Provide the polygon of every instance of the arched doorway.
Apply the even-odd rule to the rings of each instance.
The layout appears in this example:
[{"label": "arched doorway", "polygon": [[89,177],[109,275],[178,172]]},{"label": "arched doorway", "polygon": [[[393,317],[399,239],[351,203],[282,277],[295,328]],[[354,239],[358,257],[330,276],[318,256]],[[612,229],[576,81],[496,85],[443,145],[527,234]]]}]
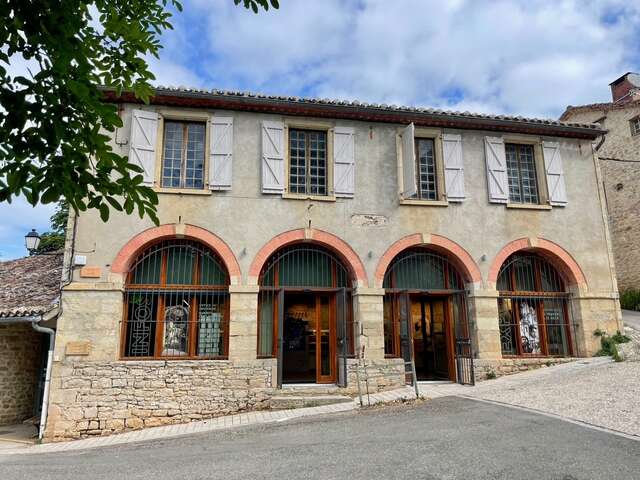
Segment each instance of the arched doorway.
[{"label": "arched doorway", "polygon": [[390,358],[401,357],[407,362],[414,360],[418,380],[449,380],[461,383],[473,383],[472,353],[467,318],[466,296],[463,277],[444,255],[424,247],[415,247],[406,250],[397,255],[388,266],[382,283],[385,290],[384,307],[384,333],[385,355]]},{"label": "arched doorway", "polygon": [[508,257],[499,270],[496,287],[499,292],[498,306],[501,347],[503,356],[510,357],[555,356],[559,357],[572,356],[574,351],[568,305],[570,295],[567,291],[565,281],[555,267],[544,257],[534,252],[516,252]]},{"label": "arched doorway", "polygon": [[163,359],[180,359],[193,358],[226,359],[228,354],[229,290],[229,274],[218,254],[199,242],[182,239],[161,240],[148,246],[136,257],[127,273],[124,298],[124,318],[121,330],[121,357],[128,359],[152,358]]},{"label": "arched doorway", "polygon": [[332,252],[318,245],[307,243],[301,243],[284,247],[274,253],[263,266],[259,279],[260,290],[258,308],[258,357],[275,357],[278,361],[278,387],[285,383],[314,383],[347,385],[346,359],[353,351],[352,278],[347,268]]}]

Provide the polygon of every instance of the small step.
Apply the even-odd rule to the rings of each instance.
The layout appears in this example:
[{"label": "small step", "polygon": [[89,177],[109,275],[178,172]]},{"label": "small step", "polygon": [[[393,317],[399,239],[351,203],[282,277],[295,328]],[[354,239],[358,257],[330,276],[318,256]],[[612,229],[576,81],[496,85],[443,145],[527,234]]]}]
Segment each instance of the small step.
[{"label": "small step", "polygon": [[352,402],[353,400],[351,397],[339,395],[282,395],[271,397],[270,404],[271,410],[280,410],[311,407]]}]

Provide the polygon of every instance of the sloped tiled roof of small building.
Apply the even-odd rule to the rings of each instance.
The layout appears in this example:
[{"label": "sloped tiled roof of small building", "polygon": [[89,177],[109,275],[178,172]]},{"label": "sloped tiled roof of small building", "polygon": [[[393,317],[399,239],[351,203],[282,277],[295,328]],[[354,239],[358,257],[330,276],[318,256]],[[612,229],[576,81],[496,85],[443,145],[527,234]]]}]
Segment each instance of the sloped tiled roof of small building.
[{"label": "sloped tiled roof of small building", "polygon": [[593,111],[600,111],[605,112],[615,110],[623,110],[629,108],[637,108],[640,104],[640,98],[635,100],[631,100],[624,102],[609,102],[597,103],[574,106],[571,105],[567,106],[565,110],[559,119],[562,122],[566,122],[566,120],[570,118],[572,114]]},{"label": "sloped tiled roof of small building", "polygon": [[54,253],[35,255],[14,260],[0,262],[0,320],[4,317],[24,317],[44,314],[58,306],[59,302],[63,262],[63,252]]},{"label": "sloped tiled roof of small building", "polygon": [[[165,86],[157,86],[150,100],[151,104],[245,110],[269,113],[293,113],[292,108],[302,115],[355,119],[360,120],[405,123],[416,122],[444,126],[464,128],[481,128],[518,131],[527,128],[552,131],[569,136],[575,135],[596,137],[604,132],[599,125],[590,123],[571,123],[550,119],[533,118],[518,116],[452,111],[427,107],[403,106],[334,99],[271,95],[250,92]],[[103,87],[107,101],[141,103],[131,92],[123,92],[119,97],[114,90]]]}]

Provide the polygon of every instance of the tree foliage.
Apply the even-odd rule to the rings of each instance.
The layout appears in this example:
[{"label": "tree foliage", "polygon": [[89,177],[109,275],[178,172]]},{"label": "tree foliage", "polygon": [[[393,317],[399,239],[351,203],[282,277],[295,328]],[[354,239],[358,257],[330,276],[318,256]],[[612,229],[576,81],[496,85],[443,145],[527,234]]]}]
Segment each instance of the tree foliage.
[{"label": "tree foliage", "polygon": [[[118,94],[127,89],[147,103],[153,91],[150,83],[154,78],[145,58],[160,56],[160,35],[170,27],[171,14],[183,10],[179,0],[4,0],[0,4],[0,169],[0,201],[9,201],[21,194],[33,205],[63,200],[74,210],[98,209],[102,220],[107,221],[111,208],[131,214],[136,209],[141,218],[146,215],[157,223],[156,211],[157,197],[152,188],[142,185],[141,167],[128,163],[127,157],[115,153],[109,144],[109,137],[122,123],[115,105],[104,103],[100,86],[112,87]],[[256,12],[259,8],[278,7],[278,0],[233,0]],[[27,65],[28,74],[17,74],[17,65]]]}]

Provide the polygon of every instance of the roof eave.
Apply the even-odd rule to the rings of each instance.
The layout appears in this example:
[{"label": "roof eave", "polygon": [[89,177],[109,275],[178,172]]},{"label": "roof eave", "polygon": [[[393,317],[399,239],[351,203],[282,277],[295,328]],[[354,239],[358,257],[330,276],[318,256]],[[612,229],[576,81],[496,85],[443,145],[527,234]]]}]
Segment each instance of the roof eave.
[{"label": "roof eave", "polygon": [[[214,95],[201,92],[156,89],[156,95],[150,99],[150,103],[157,105],[248,111],[263,113],[273,113],[297,116],[307,116],[376,122],[406,124],[413,122],[416,126],[468,129],[544,135],[585,139],[594,139],[606,132],[596,127],[584,127],[548,124],[543,121],[536,122],[518,121],[478,116],[390,109],[377,107],[333,104],[293,101],[279,99],[219,94]],[[119,96],[112,90],[104,89],[106,101],[117,103],[144,103],[131,92],[124,92]]]}]

